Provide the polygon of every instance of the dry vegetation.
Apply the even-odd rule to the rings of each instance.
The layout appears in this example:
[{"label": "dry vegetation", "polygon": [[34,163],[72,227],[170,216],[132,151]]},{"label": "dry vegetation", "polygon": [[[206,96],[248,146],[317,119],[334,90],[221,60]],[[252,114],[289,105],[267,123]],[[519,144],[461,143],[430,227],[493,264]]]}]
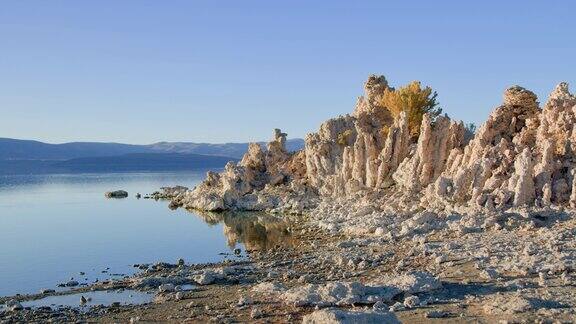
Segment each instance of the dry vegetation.
[{"label": "dry vegetation", "polygon": [[397,89],[389,88],[385,89],[383,93],[380,97],[380,104],[390,111],[391,115],[396,119],[402,111],[406,111],[411,136],[415,139],[419,136],[422,119],[424,114],[427,113],[434,117],[438,116],[442,110],[438,108],[437,93],[429,87],[422,88],[419,81],[413,81],[407,85]]}]

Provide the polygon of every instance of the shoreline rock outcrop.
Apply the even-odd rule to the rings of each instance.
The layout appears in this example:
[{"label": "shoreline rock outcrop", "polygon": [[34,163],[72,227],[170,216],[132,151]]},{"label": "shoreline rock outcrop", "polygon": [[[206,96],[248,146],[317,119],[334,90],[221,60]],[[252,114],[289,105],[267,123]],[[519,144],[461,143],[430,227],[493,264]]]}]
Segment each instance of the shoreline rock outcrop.
[{"label": "shoreline rock outcrop", "polygon": [[306,136],[304,149],[290,154],[285,148],[286,134],[276,129],[272,140],[265,149],[254,143],[239,164],[230,162],[222,173],[209,172],[205,181],[195,188],[177,196],[174,200],[184,207],[213,211],[241,210],[291,211],[297,213],[314,208],[323,200],[346,199],[354,196],[365,197],[393,197],[398,203],[394,206],[401,212],[421,208],[439,210],[458,208],[472,212],[489,212],[521,207],[576,207],[575,155],[576,143],[576,97],[570,93],[566,83],[558,84],[541,110],[535,93],[518,86],[513,86],[505,91],[502,105],[496,108],[474,135],[459,121],[455,121],[446,116],[424,115],[417,141],[411,138],[405,112],[394,119],[385,107],[380,106],[379,94],[390,86],[384,77],[372,75],[365,84],[365,94],[359,98],[353,113],[328,120],[321,125],[319,131]]}]

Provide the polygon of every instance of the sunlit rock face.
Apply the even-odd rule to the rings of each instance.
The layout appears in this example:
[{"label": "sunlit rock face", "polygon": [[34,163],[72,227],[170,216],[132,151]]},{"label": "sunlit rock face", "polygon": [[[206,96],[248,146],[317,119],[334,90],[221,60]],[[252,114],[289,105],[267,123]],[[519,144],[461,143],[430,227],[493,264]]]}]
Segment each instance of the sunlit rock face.
[{"label": "sunlit rock face", "polygon": [[517,86],[508,89],[504,96],[504,104],[494,111],[464,150],[454,152],[448,160],[445,170],[435,184],[427,192],[429,200],[444,199],[448,202],[468,204],[489,209],[501,209],[512,206],[548,206],[552,204],[565,205],[571,202],[572,188],[574,184],[573,163],[574,132],[576,100],[569,92],[566,83],[561,83],[553,92],[542,110],[538,106],[536,97],[532,92]]},{"label": "sunlit rock face", "polygon": [[522,206],[545,206],[556,205],[576,207],[576,182],[574,178],[574,152],[576,148],[576,97],[569,92],[567,83],[558,84],[541,110],[535,94],[519,86],[511,87],[505,91],[502,105],[496,108],[473,137],[465,128],[462,122],[452,120],[446,116],[436,117],[424,116],[417,141],[411,138],[405,113],[394,119],[384,107],[379,106],[378,96],[389,87],[385,77],[372,75],[365,84],[363,96],[359,97],[353,113],[328,120],[321,125],[318,131],[307,135],[304,150],[289,154],[285,148],[286,135],[276,128],[272,140],[265,149],[254,143],[239,164],[229,163],[221,174],[209,173],[206,180],[200,185],[177,198],[183,206],[207,210],[289,210],[300,212],[315,207],[319,201],[356,196],[366,201],[376,203],[376,197],[387,197],[389,201],[412,202],[391,204],[402,210],[403,206],[444,209],[460,206],[473,211],[490,211]]},{"label": "sunlit rock face", "polygon": [[250,144],[248,151],[239,163],[229,162],[222,173],[208,172],[206,178],[200,185],[176,198],[177,203],[187,208],[192,208],[210,211],[237,210],[244,210],[259,211],[282,207],[300,211],[311,207],[313,191],[305,187],[306,179],[304,152],[289,153],[286,149],[286,134],[275,128],[273,140],[268,143],[266,150],[256,143]]}]

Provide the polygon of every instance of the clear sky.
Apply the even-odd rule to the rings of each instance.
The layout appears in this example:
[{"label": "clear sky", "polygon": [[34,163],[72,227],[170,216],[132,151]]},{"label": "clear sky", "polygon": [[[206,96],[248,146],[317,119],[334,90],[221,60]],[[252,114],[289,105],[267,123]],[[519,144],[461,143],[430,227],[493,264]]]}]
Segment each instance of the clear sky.
[{"label": "clear sky", "polygon": [[558,81],[569,81],[576,87],[576,1],[282,1],[159,1],[155,0],[41,1],[0,1],[0,137],[34,139],[57,143],[69,141],[109,141],[135,143],[149,143],[159,141],[188,141],[221,142],[262,140],[270,137],[272,128],[280,127],[292,137],[303,137],[328,118],[351,112],[357,97],[362,94],[362,84],[370,73],[384,74],[392,85],[400,85],[417,79],[437,90],[441,105],[451,117],[480,124],[501,100],[504,88],[517,83],[536,92],[542,103]]}]

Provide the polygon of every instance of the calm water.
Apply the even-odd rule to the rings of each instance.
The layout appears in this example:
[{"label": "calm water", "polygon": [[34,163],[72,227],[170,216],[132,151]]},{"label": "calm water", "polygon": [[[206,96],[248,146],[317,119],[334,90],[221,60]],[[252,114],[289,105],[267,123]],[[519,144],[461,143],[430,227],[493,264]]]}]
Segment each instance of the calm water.
[{"label": "calm water", "polygon": [[[167,208],[167,202],[133,198],[137,192],[144,194],[152,192],[163,186],[182,185],[192,187],[203,179],[205,172],[180,173],[81,174],[75,175],[0,176],[0,296],[11,295],[18,293],[35,293],[42,289],[56,289],[56,285],[72,279],[83,284],[134,273],[133,263],[176,262],[179,257],[194,263],[219,261],[228,256],[233,248],[261,249],[278,244],[289,244],[289,234],[286,224],[268,216],[251,214],[235,215],[195,214],[182,209],[172,211]],[[106,199],[103,192],[118,189],[129,191],[130,197],[125,199]]]},{"label": "calm water", "polygon": [[[63,306],[66,307],[70,307],[79,308],[83,310],[87,310],[93,306],[100,305],[109,306],[116,302],[125,305],[133,305],[149,303],[153,300],[155,294],[132,290],[113,290],[109,291],[95,291],[71,294],[55,296],[51,296],[36,300],[22,302],[22,306],[35,308],[40,307],[45,307],[58,308]],[[79,305],[79,301],[82,296],[86,298],[87,302],[83,305]]]}]

